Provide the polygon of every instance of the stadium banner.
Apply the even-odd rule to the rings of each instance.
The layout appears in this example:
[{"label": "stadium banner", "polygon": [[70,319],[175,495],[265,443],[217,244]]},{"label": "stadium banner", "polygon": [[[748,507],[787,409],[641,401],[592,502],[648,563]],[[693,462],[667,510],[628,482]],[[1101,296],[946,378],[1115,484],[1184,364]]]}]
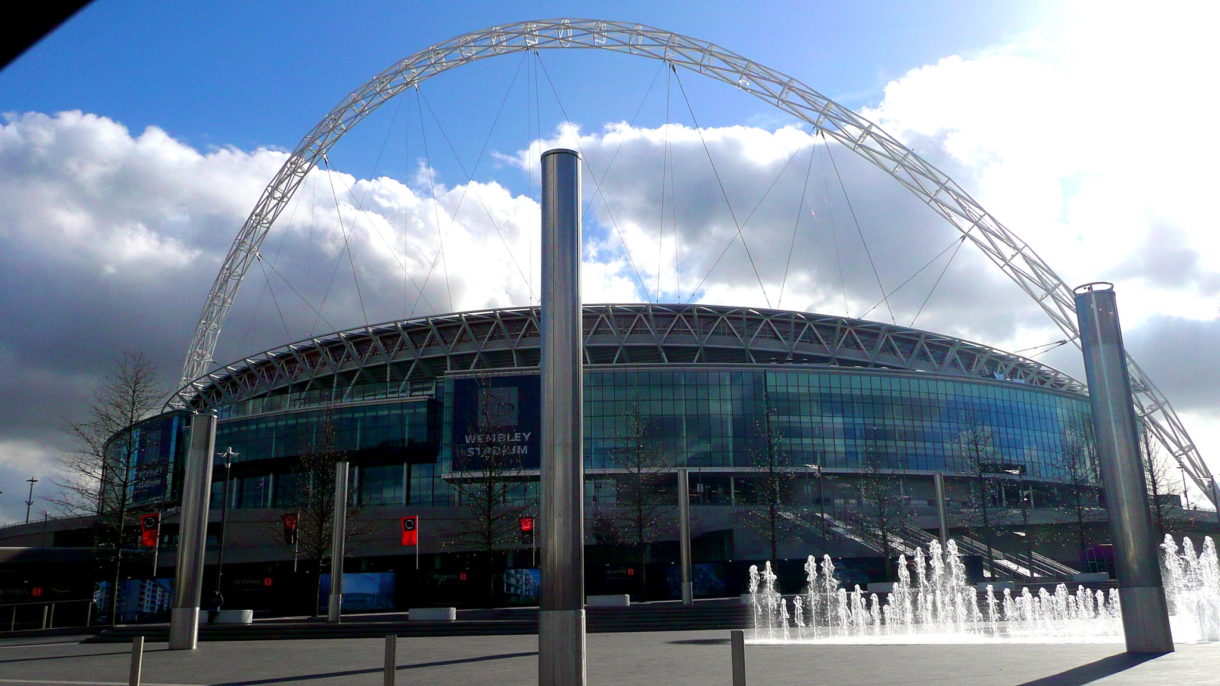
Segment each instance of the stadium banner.
[{"label": "stadium banner", "polygon": [[454,470],[469,472],[504,469],[538,469],[540,461],[540,380],[538,375],[487,376],[479,379],[457,379],[453,380],[452,449]]}]

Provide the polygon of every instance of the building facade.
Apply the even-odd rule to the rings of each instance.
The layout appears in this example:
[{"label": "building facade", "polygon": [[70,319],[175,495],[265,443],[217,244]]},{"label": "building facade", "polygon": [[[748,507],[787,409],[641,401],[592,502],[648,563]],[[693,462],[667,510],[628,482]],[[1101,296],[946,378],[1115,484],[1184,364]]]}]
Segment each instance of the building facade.
[{"label": "building facade", "polygon": [[[1066,460],[1083,442],[1090,416],[1083,384],[1045,365],[977,344],[925,331],[834,316],[730,307],[646,304],[585,306],[584,459],[591,591],[634,590],[634,569],[651,574],[648,597],[669,595],[677,532],[671,507],[650,523],[643,556],[625,513],[646,478],[653,500],[675,503],[677,467],[690,470],[696,559],[710,579],[708,593],[734,591],[734,565],[770,557],[771,537],[780,536],[776,556],[793,561],[823,551],[852,560],[879,556],[879,550],[852,530],[868,528],[881,482],[892,507],[901,508],[891,527],[928,529],[935,509],[932,475],[947,476],[951,512],[1043,507],[1073,489],[1096,488],[1089,454]],[[516,532],[517,518],[537,513],[539,450],[539,309],[521,308],[441,315],[354,329],[287,345],[220,367],[178,394],[185,407],[142,422],[132,482],[136,508],[165,511],[161,542],[171,550],[176,540],[176,507],[192,411],[215,411],[219,419],[213,477],[210,540],[218,546],[224,519],[227,594],[284,589],[285,570],[316,575],[321,569],[281,525],[288,514],[303,522],[320,457],[350,462],[354,534],[352,570],[399,577],[398,603],[417,598],[424,575],[434,598],[461,602],[460,582],[475,577],[530,586],[522,571],[535,568],[534,546]],[[766,498],[782,502],[786,517],[782,532],[768,531],[749,516]],[[400,517],[420,516],[418,549],[400,546]],[[481,568],[480,551],[494,548],[490,569]],[[495,535],[477,541],[480,516]]]}]

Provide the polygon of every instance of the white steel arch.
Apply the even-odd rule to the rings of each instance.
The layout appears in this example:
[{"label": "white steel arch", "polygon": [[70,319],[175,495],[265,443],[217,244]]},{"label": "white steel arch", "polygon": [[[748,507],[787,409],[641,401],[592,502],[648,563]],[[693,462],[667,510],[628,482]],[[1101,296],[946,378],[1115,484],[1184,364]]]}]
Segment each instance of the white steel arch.
[{"label": "white steel arch", "polygon": [[[808,123],[892,176],[951,224],[1037,303],[1075,345],[1080,346],[1072,291],[1028,245],[983,208],[953,180],[871,122],[792,78],[709,42],[638,24],[586,19],[551,19],[515,23],[464,34],[421,50],[392,65],[348,95],[303,138],[263,192],[234,241],[211,288],[184,363],[181,391],[174,398],[190,397],[205,381],[222,326],[240,285],[272,225],[308,173],[342,135],[391,98],[437,74],[465,64],[500,55],[548,49],[591,48],[648,57],[731,84]],[[1127,356],[1136,412],[1202,491],[1217,503],[1211,474],[1169,402],[1131,357]]]}]

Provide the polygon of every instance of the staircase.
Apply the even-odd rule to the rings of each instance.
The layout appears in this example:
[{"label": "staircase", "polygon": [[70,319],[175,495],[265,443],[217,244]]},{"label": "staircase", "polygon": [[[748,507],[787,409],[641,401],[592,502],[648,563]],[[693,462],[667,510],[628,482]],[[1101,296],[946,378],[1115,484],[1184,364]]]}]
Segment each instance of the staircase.
[{"label": "staircase", "polygon": [[[993,548],[993,560],[996,566],[1030,579],[1041,577],[1049,577],[1067,579],[1080,571],[1038,553],[1033,554],[1032,575],[1026,555],[1021,555],[1013,558]],[[955,536],[953,539],[961,553],[986,558],[987,549],[985,544],[967,536]],[[902,531],[905,536],[917,541],[924,547],[933,540],[938,540],[938,537],[924,530],[908,527]]]},{"label": "staircase", "polygon": [[[1040,577],[1059,579],[1070,579],[1078,570],[1035,552],[1033,556],[1032,571],[1025,555],[1012,557],[992,547],[992,561],[995,566],[1011,574],[1035,581]],[[879,531],[862,518],[849,523],[830,515],[808,512],[813,521],[824,517],[827,529],[844,539],[852,541],[876,553],[883,553],[885,548]],[[887,537],[891,554],[913,557],[916,546],[927,550],[930,542],[939,540],[938,536],[921,529],[907,526],[889,532]],[[966,555],[974,555],[986,559],[987,555],[986,545],[970,537],[961,535],[953,537],[960,552]],[[786,512],[783,516],[791,522],[812,532],[820,529],[820,524],[814,524],[797,517],[794,513]]]}]

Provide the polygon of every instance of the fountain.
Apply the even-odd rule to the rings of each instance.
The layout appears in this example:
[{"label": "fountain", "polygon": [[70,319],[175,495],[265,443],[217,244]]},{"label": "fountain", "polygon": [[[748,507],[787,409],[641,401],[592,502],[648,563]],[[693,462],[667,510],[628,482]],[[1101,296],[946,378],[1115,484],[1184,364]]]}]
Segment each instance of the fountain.
[{"label": "fountain", "polygon": [[[835,577],[833,562],[827,554],[819,564],[811,554],[805,562],[806,584],[804,592],[787,600],[781,593],[769,561],[761,570],[751,565],[749,585],[752,625],[746,637],[750,643],[859,643],[1122,642],[1123,634],[1118,589],[1106,592],[1077,585],[1074,591],[1062,582],[1053,591],[1004,588],[1000,594],[988,583],[981,593],[968,583],[955,541],[949,540],[943,551],[938,541],[930,542],[927,553],[917,547],[909,564],[905,554],[899,557],[896,583],[883,603],[877,593],[866,593],[859,585],[845,589]],[[1212,538],[1206,538],[1201,552],[1196,554],[1190,539],[1184,539],[1181,548],[1168,535],[1161,547],[1163,576],[1176,642],[1220,641],[1220,565]]]}]

